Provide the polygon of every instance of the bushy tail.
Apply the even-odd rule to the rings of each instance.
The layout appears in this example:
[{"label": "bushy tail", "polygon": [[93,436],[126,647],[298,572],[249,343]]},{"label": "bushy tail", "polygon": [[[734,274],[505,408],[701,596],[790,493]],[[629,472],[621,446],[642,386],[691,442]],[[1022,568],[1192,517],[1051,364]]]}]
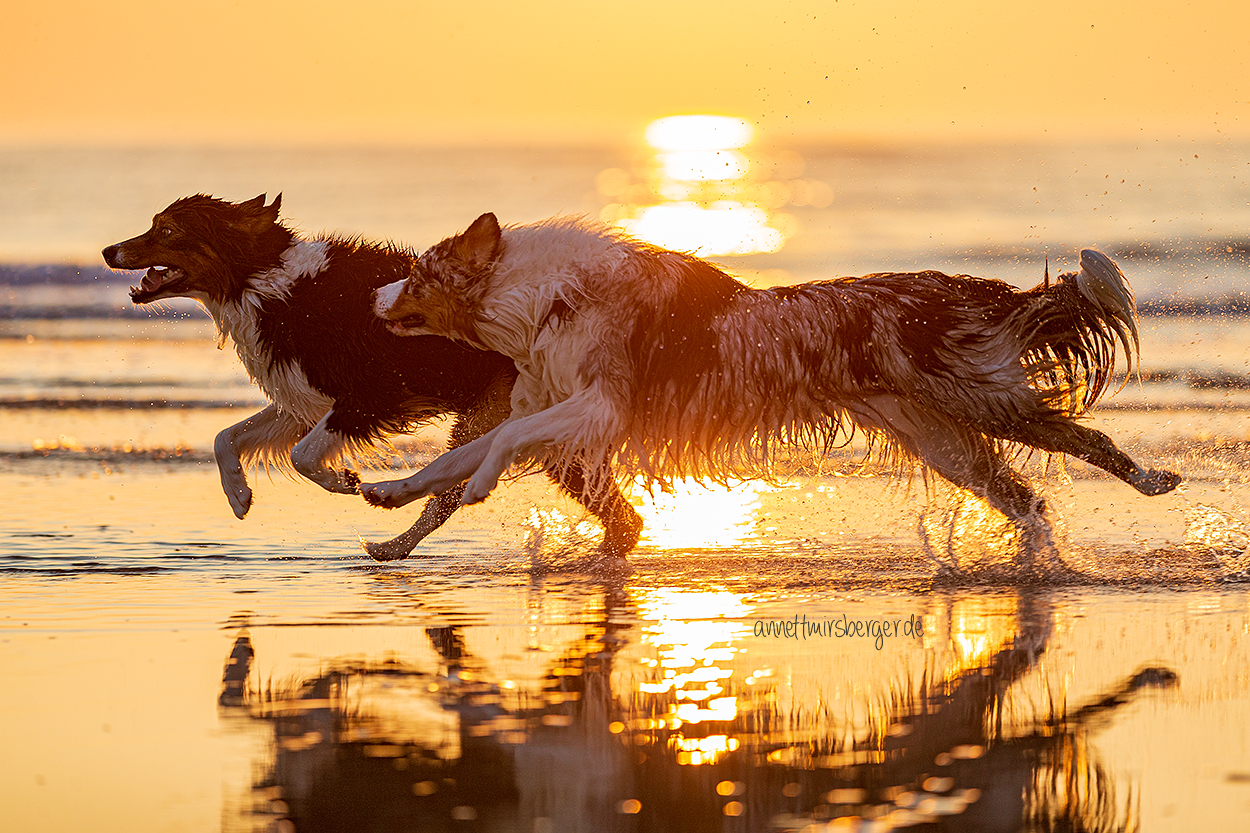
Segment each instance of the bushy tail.
[{"label": "bushy tail", "polygon": [[1035,294],[1038,302],[1024,306],[1016,323],[1025,346],[1024,360],[1034,387],[1043,393],[1051,406],[1071,416],[1078,416],[1088,411],[1104,393],[1114,375],[1117,344],[1125,349],[1126,381],[1140,361],[1139,331],[1135,297],[1124,275],[1112,260],[1091,248],[1080,252],[1080,272],[1062,274],[1053,286],[1040,286],[1026,294]]}]

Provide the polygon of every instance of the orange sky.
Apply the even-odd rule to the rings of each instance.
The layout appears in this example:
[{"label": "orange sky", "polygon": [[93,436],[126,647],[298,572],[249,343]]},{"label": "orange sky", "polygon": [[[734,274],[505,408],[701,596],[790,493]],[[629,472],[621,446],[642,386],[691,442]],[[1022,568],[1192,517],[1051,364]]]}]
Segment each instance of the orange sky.
[{"label": "orange sky", "polygon": [[8,6],[0,33],[0,140],[309,140],[488,141],[621,137],[655,117],[680,112],[723,112],[745,117],[780,137],[825,135],[1060,136],[1091,131],[1158,136],[1250,136],[1250,13],[1244,0],[1197,0],[1191,3],[1056,0],[1042,5],[976,1],[832,0],[793,3],[782,0],[642,0],[613,4],[583,0],[439,2],[287,0],[185,4],[172,0],[44,0]]}]

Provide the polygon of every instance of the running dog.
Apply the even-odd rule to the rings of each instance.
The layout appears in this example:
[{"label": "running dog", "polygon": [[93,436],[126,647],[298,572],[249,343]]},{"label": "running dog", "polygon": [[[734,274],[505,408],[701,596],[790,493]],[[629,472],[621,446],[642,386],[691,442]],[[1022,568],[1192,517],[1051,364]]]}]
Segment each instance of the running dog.
[{"label": "running dog", "polygon": [[468,481],[463,501],[482,501],[517,459],[539,459],[552,466],[611,462],[614,471],[658,480],[681,475],[714,480],[767,472],[779,448],[796,444],[822,449],[860,430],[896,458],[913,458],[1006,515],[1033,545],[1050,542],[1044,501],[1007,462],[1006,449],[1020,446],[1073,455],[1111,473],[1147,496],[1167,493],[1180,482],[1173,472],[1142,469],[1103,434],[1076,421],[1102,396],[1113,373],[1118,343],[1125,349],[1130,372],[1139,349],[1135,299],[1119,267],[1099,252],[1082,250],[1079,270],[1022,292],[1000,281],[928,271],[872,275],[766,289],[751,289],[705,260],[648,245],[596,224],[564,218],[502,230],[493,214],[484,214],[467,229],[422,253],[408,278],[377,290],[374,310],[397,335],[441,335],[511,357],[519,370],[509,418],[486,434],[446,454],[408,479],[363,486],[367,501],[393,506]]},{"label": "running dog", "polygon": [[[148,271],[129,294],[136,305],[174,297],[195,298],[210,312],[223,344],[229,337],[249,374],[272,404],[217,435],[214,448],[223,488],[235,515],[242,520],[254,501],[244,468],[252,464],[288,467],[333,493],[358,494],[360,479],[355,470],[335,467],[345,455],[367,452],[377,441],[439,415],[453,414],[452,448],[484,435],[508,417],[510,392],[517,374],[511,359],[439,337],[400,338],[373,315],[371,297],[375,289],[411,275],[418,264],[415,251],[343,237],[302,238],[278,221],[281,194],[268,206],[263,195],[237,204],[202,195],[181,198],[156,215],[148,232],[102,250],[110,268]],[[552,473],[562,487],[605,523],[604,555],[621,557],[637,543],[642,521],[617,488],[588,488],[588,484],[612,481],[604,472],[587,473],[576,463]],[[421,539],[440,526],[460,506],[462,487],[455,483],[434,497],[411,528],[390,541],[364,545],[377,561],[406,558]]]}]

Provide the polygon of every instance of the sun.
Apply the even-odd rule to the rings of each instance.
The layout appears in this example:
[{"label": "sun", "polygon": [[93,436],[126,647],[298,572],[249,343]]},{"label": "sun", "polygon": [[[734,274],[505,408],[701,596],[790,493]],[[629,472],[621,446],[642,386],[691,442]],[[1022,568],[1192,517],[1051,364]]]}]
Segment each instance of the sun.
[{"label": "sun", "polygon": [[759,202],[760,175],[748,151],[756,130],[747,120],[724,115],[696,114],[668,116],[650,123],[643,134],[652,154],[642,191],[647,197],[632,205],[614,205],[607,215],[615,215],[616,224],[632,235],[665,248],[706,256],[751,254],[779,251],[786,237],[773,223],[774,219]]}]

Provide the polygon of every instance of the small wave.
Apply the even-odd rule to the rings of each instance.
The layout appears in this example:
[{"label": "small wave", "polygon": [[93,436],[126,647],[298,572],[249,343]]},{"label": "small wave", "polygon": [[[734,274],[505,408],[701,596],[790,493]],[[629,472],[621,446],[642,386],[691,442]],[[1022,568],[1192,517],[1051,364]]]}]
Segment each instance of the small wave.
[{"label": "small wave", "polygon": [[1163,384],[1180,382],[1193,389],[1202,390],[1214,389],[1243,390],[1250,390],[1250,375],[1231,373],[1212,373],[1185,369],[1187,370],[1143,370],[1140,375],[1142,383],[1159,383]]},{"label": "small wave", "polygon": [[1156,413],[1165,412],[1188,413],[1218,413],[1237,414],[1250,412],[1250,403],[1197,402],[1191,401],[1169,401],[1159,402],[1106,402],[1100,403],[1090,412],[1094,414],[1102,411],[1111,412],[1127,412]]},{"label": "small wave", "polygon": [[198,464],[215,461],[212,452],[198,451],[185,446],[163,447],[137,447],[125,445],[110,448],[102,447],[83,447],[56,443],[20,451],[0,451],[0,461],[11,461],[44,460],[52,462],[83,462],[113,464],[127,462],[150,461]]},{"label": "small wave", "polygon": [[[48,377],[38,379],[38,385],[44,389],[57,388],[95,390],[110,390],[114,389],[129,390],[138,389],[155,384],[163,388],[200,390],[213,387],[216,380],[206,378],[192,379],[172,377],[152,378],[84,378]],[[22,377],[0,376],[0,389],[30,384],[31,379]],[[1,397],[0,401],[7,401]]]},{"label": "small wave", "polygon": [[39,397],[31,398],[8,397],[0,399],[0,409],[21,410],[92,410],[105,409],[130,410],[207,409],[224,409],[253,406],[264,402],[260,399],[184,399],[152,398],[148,399]]},{"label": "small wave", "polygon": [[96,266],[77,265],[58,263],[34,264],[0,264],[0,284],[18,286],[30,286],[50,284],[81,285],[98,282],[107,283],[115,283],[129,279],[135,279],[143,273],[136,271],[116,271]]},{"label": "small wave", "polygon": [[170,306],[158,308],[147,308],[132,306],[102,306],[96,305],[55,307],[0,304],[0,320],[83,320],[106,319],[141,320],[152,319],[209,319],[208,313],[194,308],[185,308]]},{"label": "small wave", "polygon": [[1244,293],[1216,298],[1171,298],[1138,300],[1138,312],[1141,317],[1238,317],[1250,316],[1250,299]]},{"label": "small wave", "polygon": [[58,578],[106,575],[135,576],[145,576],[166,574],[177,572],[176,568],[158,565],[118,564],[79,561],[70,563],[66,563],[41,559],[25,563],[11,563],[13,558],[0,559],[0,574],[18,574]]}]

